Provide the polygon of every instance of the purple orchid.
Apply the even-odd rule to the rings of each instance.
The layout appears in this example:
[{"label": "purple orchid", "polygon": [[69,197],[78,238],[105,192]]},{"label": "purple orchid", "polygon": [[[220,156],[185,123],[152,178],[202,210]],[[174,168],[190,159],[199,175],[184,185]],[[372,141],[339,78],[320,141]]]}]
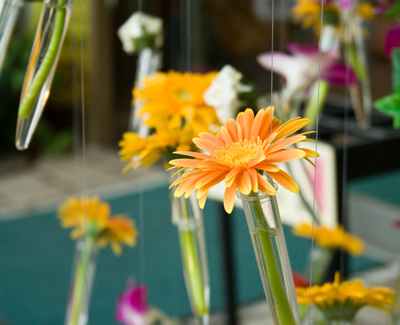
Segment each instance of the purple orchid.
[{"label": "purple orchid", "polygon": [[273,71],[284,77],[286,81],[286,85],[283,93],[283,97],[291,98],[296,92],[307,89],[311,85],[318,79],[320,67],[321,71],[321,78],[330,84],[336,86],[342,86],[351,84],[357,81],[353,70],[339,63],[340,55],[337,51],[331,50],[320,53],[319,49],[317,45],[305,45],[294,43],[288,43],[287,48],[291,55],[281,52],[265,53],[258,56],[257,61],[265,68],[271,70],[271,60],[273,63]]},{"label": "purple orchid", "polygon": [[393,48],[400,48],[400,26],[396,26],[396,27],[391,28],[387,33],[385,38],[384,49],[385,56],[389,58],[391,57],[391,52]]},{"label": "purple orchid", "polygon": [[149,310],[147,299],[147,289],[145,285],[139,285],[129,280],[126,291],[118,298],[116,317],[118,322],[122,324],[129,325],[147,325],[146,317]]}]

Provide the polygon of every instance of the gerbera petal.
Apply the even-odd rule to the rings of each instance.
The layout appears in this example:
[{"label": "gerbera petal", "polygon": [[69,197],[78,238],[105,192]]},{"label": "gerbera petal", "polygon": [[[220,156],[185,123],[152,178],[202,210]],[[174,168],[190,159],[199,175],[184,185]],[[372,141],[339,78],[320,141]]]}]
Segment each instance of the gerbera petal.
[{"label": "gerbera petal", "polygon": [[247,164],[247,168],[251,168],[255,166],[257,164],[261,162],[265,159],[265,155],[263,154],[259,154],[258,156],[253,159]]},{"label": "gerbera petal", "polygon": [[278,141],[271,145],[267,151],[269,153],[275,152],[279,150],[287,147],[298,142],[300,142],[306,139],[306,136],[304,135],[296,135],[283,139],[282,139]]},{"label": "gerbera petal", "polygon": [[211,156],[203,153],[188,151],[175,151],[174,154],[181,155],[191,156],[192,157],[206,160],[211,158]]},{"label": "gerbera petal", "polygon": [[263,176],[258,173],[257,172],[258,189],[263,192],[270,195],[274,195],[276,194],[276,190],[275,189]]},{"label": "gerbera petal", "polygon": [[236,186],[232,185],[231,187],[227,187],[225,190],[224,197],[224,202],[223,200],[225,210],[229,215],[232,211],[234,206],[234,202],[236,193]]},{"label": "gerbera petal", "polygon": [[176,165],[188,168],[196,168],[202,161],[203,160],[193,159],[175,159],[168,162],[172,165],[176,166]]},{"label": "gerbera petal", "polygon": [[196,183],[196,187],[197,189],[213,181],[214,180],[216,180],[220,179],[220,181],[218,183],[224,179],[225,177],[226,172],[224,171],[216,170],[218,171],[213,171],[208,173],[208,174],[201,177]]},{"label": "gerbera petal", "polygon": [[243,170],[242,168],[233,168],[225,177],[225,185],[228,187],[230,187],[235,180],[237,174]]},{"label": "gerbera petal", "polygon": [[247,171],[251,180],[251,188],[253,192],[257,192],[258,188],[257,174],[258,174],[255,169],[248,169]]},{"label": "gerbera petal", "polygon": [[244,138],[250,140],[251,133],[253,121],[254,121],[254,114],[253,110],[247,108],[243,116],[243,122]]},{"label": "gerbera petal", "polygon": [[215,144],[219,147],[223,147],[225,144],[225,143],[221,141],[218,137],[210,133],[202,132],[204,133],[200,133],[199,136],[202,139],[208,141]]},{"label": "gerbera petal", "polygon": [[220,148],[220,147],[215,144],[215,143],[208,141],[204,139],[199,138],[195,138],[192,140],[195,145],[202,150],[209,152],[211,154],[212,154],[217,150]]},{"label": "gerbera petal", "polygon": [[263,160],[266,162],[274,162],[274,163],[290,161],[302,158],[305,156],[305,152],[299,149],[282,149],[282,150],[267,155],[265,159]]},{"label": "gerbera petal", "polygon": [[200,197],[198,199],[200,208],[203,209],[204,209],[205,204],[207,197],[208,191]]},{"label": "gerbera petal", "polygon": [[225,143],[229,145],[233,143],[233,140],[227,129],[223,126],[222,126],[218,134],[218,137]]},{"label": "gerbera petal", "polygon": [[231,137],[233,141],[233,142],[237,142],[239,140],[238,135],[238,131],[236,123],[233,119],[229,119],[226,123],[225,125],[226,129]]},{"label": "gerbera petal", "polygon": [[276,137],[273,141],[275,142],[281,139],[286,137],[291,134],[292,134],[305,126],[310,123],[311,120],[306,118],[302,118],[298,117],[288,121],[279,127],[277,131],[277,135]]},{"label": "gerbera petal", "polygon": [[279,167],[277,165],[265,162],[260,162],[262,163],[257,164],[254,168],[263,170],[267,172],[269,171],[274,172],[275,172],[279,171]]},{"label": "gerbera petal", "polygon": [[246,195],[250,194],[251,190],[251,180],[249,175],[247,172],[247,170],[243,170],[242,172],[237,175],[236,179],[236,183],[239,190],[241,192]]},{"label": "gerbera petal", "polygon": [[305,156],[305,157],[310,158],[314,158],[319,157],[319,155],[316,151],[304,148],[298,148],[303,151],[304,151],[306,155]]},{"label": "gerbera petal", "polygon": [[275,173],[268,173],[271,177],[281,185],[290,191],[295,193],[299,192],[299,188],[297,184],[293,178],[285,172],[281,170]]}]

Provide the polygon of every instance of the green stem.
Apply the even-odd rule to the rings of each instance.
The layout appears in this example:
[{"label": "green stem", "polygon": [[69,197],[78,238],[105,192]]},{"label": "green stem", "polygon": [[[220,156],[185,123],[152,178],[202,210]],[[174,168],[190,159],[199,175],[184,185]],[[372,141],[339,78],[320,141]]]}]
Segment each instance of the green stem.
[{"label": "green stem", "polygon": [[[28,88],[19,108],[19,116],[26,118],[31,114],[38,97],[50,73],[57,56],[62,39],[65,24],[66,12],[66,8],[63,6],[66,4],[66,0],[59,0],[56,10],[54,28],[50,43],[39,69]],[[35,40],[40,42],[40,37]]]},{"label": "green stem", "polygon": [[274,301],[275,311],[277,319],[279,324],[284,325],[295,325],[296,321],[294,317],[280,273],[277,262],[272,242],[268,230],[268,226],[265,219],[261,204],[259,201],[254,201],[254,206],[253,206],[258,229],[257,232],[262,248],[262,253],[265,263],[266,271],[268,278],[268,283],[272,297]]},{"label": "green stem", "polygon": [[79,318],[81,314],[81,310],[83,305],[83,300],[85,296],[86,281],[87,275],[87,266],[92,254],[95,247],[95,240],[94,236],[87,236],[84,249],[80,256],[76,270],[73,287],[73,291],[72,295],[71,300],[72,305],[69,311],[68,320],[68,325],[79,325]]},{"label": "green stem", "polygon": [[[196,240],[196,234],[190,230],[179,230],[182,248],[182,253],[191,292],[195,311],[198,316],[202,316],[207,314],[208,310],[205,299],[204,292],[204,285],[203,281],[201,263]],[[188,222],[189,220],[189,211],[186,198],[181,197],[179,200],[183,221]]]},{"label": "green stem", "polygon": [[315,127],[316,120],[318,112],[322,111],[329,88],[328,82],[321,80],[314,83],[312,90],[311,96],[305,111],[304,118],[308,118],[312,121],[309,125],[308,129]]}]

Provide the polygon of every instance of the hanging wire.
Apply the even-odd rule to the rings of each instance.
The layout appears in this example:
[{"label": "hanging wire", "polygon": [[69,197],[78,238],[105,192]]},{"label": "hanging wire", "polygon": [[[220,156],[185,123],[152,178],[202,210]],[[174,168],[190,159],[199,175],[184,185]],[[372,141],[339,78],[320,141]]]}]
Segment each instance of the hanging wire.
[{"label": "hanging wire", "polygon": [[[81,149],[82,151],[82,178],[82,195],[84,198],[84,212],[85,218],[84,223],[84,227],[85,239],[87,235],[88,224],[87,215],[87,199],[88,195],[87,184],[87,153],[86,142],[85,103],[85,99],[84,95],[85,91],[84,62],[84,55],[83,50],[84,46],[83,41],[83,7],[82,0],[79,0],[79,8],[78,12],[79,22],[79,53],[80,73],[79,77],[80,81],[80,91],[81,121],[81,140],[82,145]],[[88,256],[89,252],[85,249],[83,254],[86,267],[87,268],[90,256]],[[85,292],[88,292],[89,285],[89,279],[86,273],[85,280]],[[87,309],[89,304],[89,300],[88,295],[84,295],[84,300],[85,308]],[[86,246],[86,239],[84,245]]]},{"label": "hanging wire", "polygon": [[191,71],[191,66],[192,64],[191,59],[191,44],[192,46],[191,31],[192,24],[191,17],[191,0],[186,0],[186,68],[187,72]]},{"label": "hanging wire", "polygon": [[[321,70],[321,61],[322,51],[321,47],[323,27],[323,16],[324,0],[320,0],[321,13],[320,16],[320,32],[318,44],[319,49],[318,58],[318,68],[317,91],[317,109],[316,122],[315,145],[315,151],[318,152],[319,123],[320,102],[319,97],[320,99],[320,92]],[[309,305],[308,309],[310,312],[311,300],[311,295],[312,279],[313,267],[312,258],[314,250],[314,239],[315,217],[312,220],[311,246],[311,254],[309,284],[310,288]],[[317,168],[317,158],[314,158],[314,160],[316,167],[314,170],[313,198],[312,207],[313,214],[315,214],[316,196],[316,190]],[[308,324],[311,325],[311,313],[309,313]]]},{"label": "hanging wire", "polygon": [[[343,143],[343,150],[342,173],[342,186],[341,211],[342,223],[343,225],[345,215],[347,190],[347,173],[348,151],[348,140],[349,118],[349,111],[348,107],[349,103],[348,85],[349,81],[349,55],[348,51],[345,51],[346,54],[345,59],[346,74],[345,77],[344,102],[344,120]],[[340,274],[344,274],[345,268],[345,260],[346,254],[342,249],[340,252]],[[345,44],[348,44],[350,40],[350,34],[349,25],[347,22],[345,30]],[[347,226],[346,224],[343,226]]]},{"label": "hanging wire", "polygon": [[[271,7],[272,14],[271,15],[271,58],[271,65],[270,84],[271,82],[270,88],[271,106],[273,106],[273,62],[274,44],[274,10],[275,12],[274,4],[274,0],[272,0]],[[272,123],[271,126],[272,128]]]}]

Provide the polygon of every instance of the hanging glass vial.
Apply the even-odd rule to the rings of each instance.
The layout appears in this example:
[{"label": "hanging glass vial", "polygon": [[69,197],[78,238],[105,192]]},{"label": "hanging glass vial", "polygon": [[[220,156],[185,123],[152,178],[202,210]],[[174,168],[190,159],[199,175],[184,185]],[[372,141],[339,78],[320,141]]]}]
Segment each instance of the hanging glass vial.
[{"label": "hanging glass vial", "polygon": [[205,238],[203,223],[203,216],[196,199],[192,194],[187,200],[183,196],[177,199],[171,192],[171,204],[172,222],[177,226],[181,251],[183,272],[191,306],[195,319],[198,325],[205,325],[209,324],[209,311],[210,295],[209,278]]},{"label": "hanging glass vial", "polygon": [[28,148],[32,137],[50,93],[50,88],[55,71],[58,59],[70,18],[73,0],[44,0],[43,6],[33,45],[31,54],[28,65],[22,90],[18,115],[16,137],[16,146],[20,151]]},{"label": "hanging glass vial", "polygon": [[252,192],[247,196],[238,191],[237,196],[241,199],[247,222],[265,294],[275,325],[296,325],[300,324],[300,318],[292,272],[278,207],[276,197],[260,192]]},{"label": "hanging glass vial", "polygon": [[2,0],[0,3],[0,71],[3,64],[9,42],[13,30],[21,7],[22,7],[22,0]]}]

